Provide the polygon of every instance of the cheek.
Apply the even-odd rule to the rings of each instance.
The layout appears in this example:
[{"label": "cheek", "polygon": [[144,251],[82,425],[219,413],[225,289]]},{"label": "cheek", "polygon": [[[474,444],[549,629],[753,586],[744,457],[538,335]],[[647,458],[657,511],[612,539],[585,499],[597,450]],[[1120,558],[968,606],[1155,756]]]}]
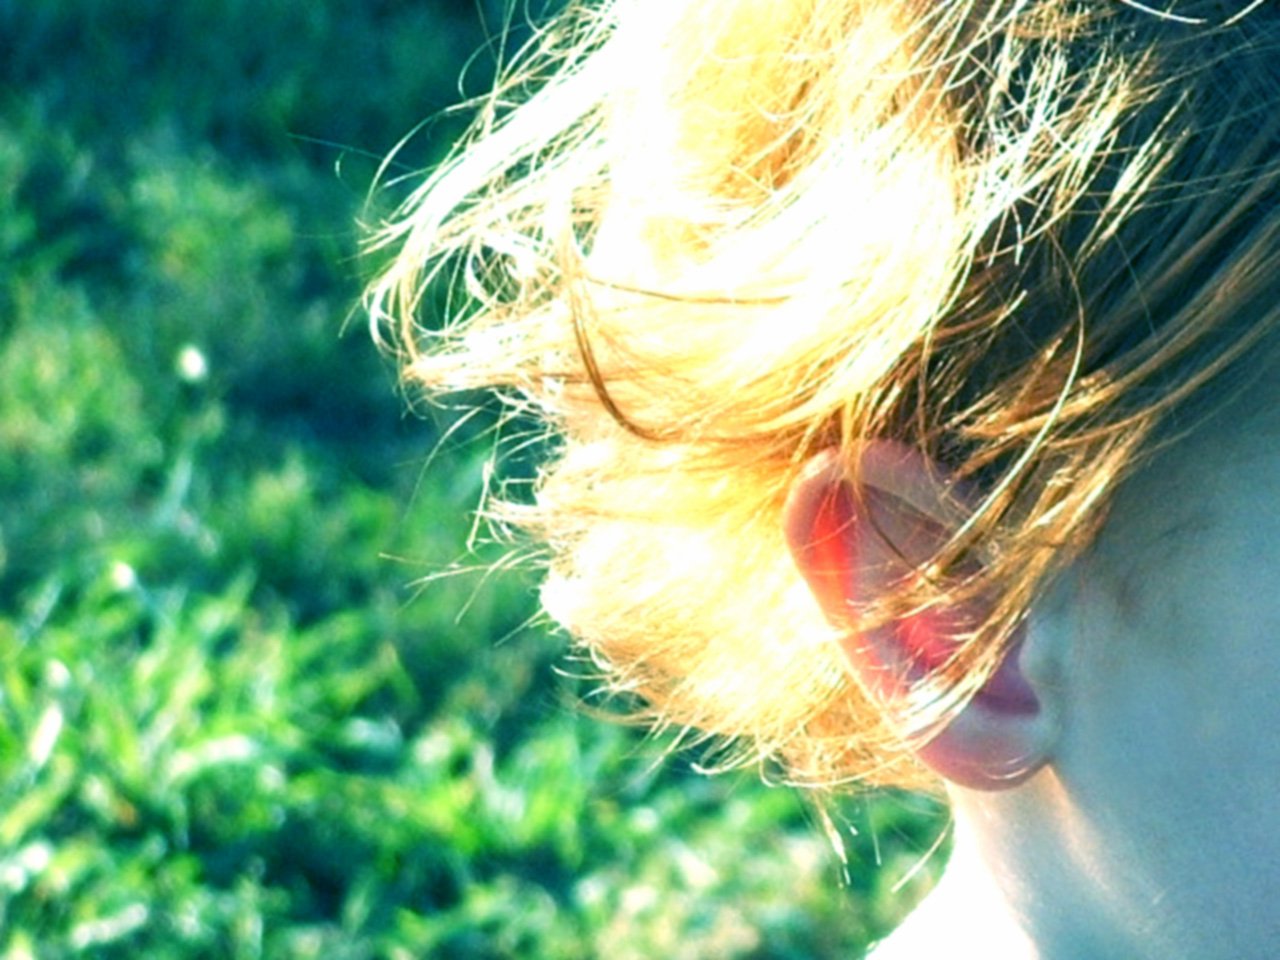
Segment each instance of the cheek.
[{"label": "cheek", "polygon": [[1280,938],[1280,913],[1273,900],[1280,887],[1280,630],[1280,499],[1273,476],[1280,477],[1280,460],[1236,461],[1229,473],[1218,450],[1199,447],[1181,470],[1156,476],[1118,498],[1098,544],[1075,568],[1063,592],[1069,595],[1052,620],[1065,639],[1062,735],[1053,767],[1066,797],[1060,822],[1066,855],[1098,882],[1109,907],[1181,956],[1271,957]]},{"label": "cheek", "polygon": [[1256,952],[1258,942],[1280,943],[1280,913],[1273,900],[1280,885],[1280,753],[1279,738],[1253,726],[1275,720],[1275,698],[1255,697],[1252,692],[1225,702],[1203,697],[1195,681],[1154,671],[1122,688],[1098,683],[1096,708],[1072,718],[1058,774],[1072,801],[1072,816],[1066,827],[1068,848],[1081,867],[1105,885],[1108,899],[1134,923],[1153,922],[1177,942],[1196,942],[1206,936],[1241,940],[1227,948],[1223,939],[1205,941],[1206,956],[1273,956]]},{"label": "cheek", "polygon": [[1272,601],[1252,574],[1229,577],[1209,569],[1196,578],[1171,569],[1166,591],[1147,587],[1138,618],[1105,592],[1076,596],[1069,683],[1071,691],[1056,767],[1077,811],[1070,826],[1072,849],[1096,874],[1120,879],[1133,903],[1160,896],[1192,915],[1227,917],[1233,911],[1263,911],[1263,890],[1280,890],[1280,735],[1280,637],[1273,633]]}]

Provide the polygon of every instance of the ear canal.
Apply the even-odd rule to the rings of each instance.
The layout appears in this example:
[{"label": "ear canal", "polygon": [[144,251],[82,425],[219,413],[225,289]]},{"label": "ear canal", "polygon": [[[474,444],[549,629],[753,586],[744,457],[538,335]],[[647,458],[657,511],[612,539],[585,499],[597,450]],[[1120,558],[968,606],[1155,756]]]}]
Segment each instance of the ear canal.
[{"label": "ear canal", "polygon": [[[860,448],[855,469],[849,471],[835,452],[828,451],[813,458],[794,483],[784,515],[786,537],[795,562],[830,622],[847,630],[841,642],[846,659],[862,686],[882,705],[890,722],[908,729],[907,692],[950,659],[961,636],[979,624],[982,615],[972,604],[931,607],[873,629],[854,629],[855,611],[886,597],[936,554],[965,516],[958,493],[947,483],[946,474],[915,450],[893,441],[873,441]],[[1046,762],[1051,733],[1039,694],[1022,674],[1016,645],[971,700],[915,750],[921,760],[954,785],[978,789],[1000,789],[1020,783]],[[857,477],[861,486],[855,490],[848,476]]]}]

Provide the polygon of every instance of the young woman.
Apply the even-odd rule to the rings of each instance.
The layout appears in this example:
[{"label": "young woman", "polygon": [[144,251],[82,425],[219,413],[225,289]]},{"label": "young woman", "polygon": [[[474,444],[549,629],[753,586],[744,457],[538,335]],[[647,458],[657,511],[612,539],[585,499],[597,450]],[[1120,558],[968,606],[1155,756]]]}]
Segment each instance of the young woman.
[{"label": "young woman", "polygon": [[[470,142],[420,189],[377,241],[397,254],[370,294],[375,321],[396,332],[408,379],[434,392],[496,386],[520,413],[543,417],[559,439],[532,506],[497,506],[551,545],[544,601],[622,689],[651,703],[655,719],[720,735],[745,759],[771,759],[802,784],[944,784],[955,814],[956,851],[939,888],[875,958],[919,958],[926,950],[1011,959],[1272,958],[1280,948],[1280,828],[1274,802],[1280,771],[1280,459],[1280,12],[1271,2],[1087,0],[616,0],[572,6],[485,104]],[[461,281],[473,304],[443,329],[421,325],[428,292]]]}]

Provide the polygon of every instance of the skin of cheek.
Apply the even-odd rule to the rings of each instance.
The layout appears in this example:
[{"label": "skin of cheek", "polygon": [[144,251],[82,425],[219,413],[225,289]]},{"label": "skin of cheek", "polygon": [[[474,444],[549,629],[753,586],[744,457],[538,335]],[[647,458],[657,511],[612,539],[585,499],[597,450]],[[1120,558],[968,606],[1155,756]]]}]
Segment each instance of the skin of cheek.
[{"label": "skin of cheek", "polygon": [[1065,829],[1071,854],[1098,883],[1120,927],[1142,931],[1143,946],[1161,944],[1167,956],[1271,957],[1280,938],[1280,916],[1273,899],[1280,886],[1280,739],[1274,733],[1280,717],[1280,528],[1276,507],[1280,492],[1268,478],[1280,474],[1280,455],[1267,471],[1236,472],[1229,486],[1219,481],[1220,473],[1191,477],[1190,487],[1211,523],[1183,524],[1154,537],[1146,536],[1157,513],[1148,505],[1171,502],[1158,483],[1127,514],[1121,501],[1115,516],[1137,520],[1116,523],[1116,536],[1103,541],[1076,576],[1072,634],[1073,712],[1067,720],[1055,769],[1075,803]]}]

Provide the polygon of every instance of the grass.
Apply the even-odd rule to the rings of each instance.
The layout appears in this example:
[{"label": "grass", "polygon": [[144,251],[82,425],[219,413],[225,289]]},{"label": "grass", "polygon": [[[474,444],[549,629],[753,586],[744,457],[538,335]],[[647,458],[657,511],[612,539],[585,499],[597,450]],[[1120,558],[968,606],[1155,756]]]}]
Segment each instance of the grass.
[{"label": "grass", "polygon": [[[564,641],[537,619],[531,574],[426,576],[495,558],[463,553],[491,441],[482,418],[443,443],[447,421],[407,417],[392,374],[351,316],[362,282],[354,227],[378,158],[424,117],[436,117],[404,152],[405,163],[425,166],[441,155],[458,125],[439,112],[458,97],[457,78],[486,37],[473,8],[441,2],[63,0],[0,8],[0,369],[0,957],[543,958],[829,958],[855,956],[893,923],[920,879],[893,891],[940,830],[940,811],[910,798],[854,797],[836,810],[850,858],[845,872],[802,798],[746,774],[700,777],[633,730],[588,717],[573,704],[590,686],[566,674]],[[468,66],[471,91],[484,85],[484,53]]]}]

